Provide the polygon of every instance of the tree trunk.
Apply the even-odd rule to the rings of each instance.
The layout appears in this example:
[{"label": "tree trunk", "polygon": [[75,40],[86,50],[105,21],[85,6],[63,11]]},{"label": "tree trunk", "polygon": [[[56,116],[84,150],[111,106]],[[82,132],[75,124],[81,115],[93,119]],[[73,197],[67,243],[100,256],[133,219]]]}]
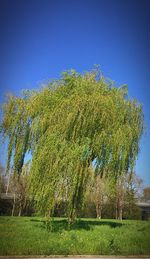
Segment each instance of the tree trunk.
[{"label": "tree trunk", "polygon": [[22,209],[21,208],[20,206],[18,216],[21,216]]},{"label": "tree trunk", "polygon": [[10,179],[10,175],[9,174],[8,178],[6,190],[6,196],[8,194],[9,186]]},{"label": "tree trunk", "polygon": [[16,196],[14,192],[13,206],[12,211],[11,217],[12,216],[14,216],[15,206],[16,201],[16,197],[14,196]]},{"label": "tree trunk", "polygon": [[48,216],[50,219],[51,215],[51,209],[49,209],[48,212]]},{"label": "tree trunk", "polygon": [[123,206],[119,207],[118,215],[118,219],[121,220],[122,220],[122,207]]},{"label": "tree trunk", "polygon": [[75,222],[76,216],[76,209],[74,208],[72,208],[70,214],[68,218],[68,222],[69,224],[73,224]]},{"label": "tree trunk", "polygon": [[96,208],[97,218],[100,219],[101,219],[101,210],[102,212],[101,204],[96,204]]},{"label": "tree trunk", "polygon": [[18,216],[21,216],[22,209],[22,205],[20,200],[19,207],[19,211]]},{"label": "tree trunk", "polygon": [[117,221],[118,217],[118,205],[116,201],[115,212],[115,218]]},{"label": "tree trunk", "polygon": [[116,219],[118,220],[122,220],[122,213],[123,207],[122,200],[118,197],[117,201],[116,202],[116,209],[115,207],[116,211]]},{"label": "tree trunk", "polygon": [[51,218],[51,215],[53,215],[52,209],[48,209],[45,213],[45,218]]}]

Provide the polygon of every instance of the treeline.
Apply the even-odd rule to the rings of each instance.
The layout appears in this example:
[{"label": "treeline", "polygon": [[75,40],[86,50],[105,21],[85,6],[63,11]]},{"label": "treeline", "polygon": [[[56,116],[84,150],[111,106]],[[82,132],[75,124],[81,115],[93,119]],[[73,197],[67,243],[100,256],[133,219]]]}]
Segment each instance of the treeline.
[{"label": "treeline", "polygon": [[[93,178],[89,185],[85,196],[84,205],[82,209],[76,212],[78,217],[89,217],[101,219],[101,218],[132,219],[141,219],[141,213],[139,208],[137,207],[136,202],[141,198],[147,198],[148,194],[148,188],[144,189],[144,193],[141,193],[142,180],[137,177],[135,173],[130,173],[125,177],[120,178],[118,182],[115,182],[108,178],[103,176],[103,179],[98,175],[95,177],[93,173]],[[25,216],[38,215],[45,216],[45,214],[41,212],[39,213],[36,208],[36,201],[29,196],[28,188],[29,176],[29,165],[23,166],[23,171],[19,178],[14,175],[13,173],[7,177],[4,174],[4,170],[1,166],[0,169],[1,173],[0,178],[0,193],[6,195],[6,198],[0,196],[0,215]],[[52,216],[63,217],[67,217],[67,213],[68,201],[61,197],[57,202],[54,209]]]},{"label": "treeline", "polygon": [[[140,199],[143,199],[143,192],[141,192],[142,180],[137,177],[135,173],[131,173],[124,178],[120,179],[117,183],[107,178],[101,178],[99,175],[95,178],[94,176],[93,182],[91,182],[87,191],[84,204],[83,209],[77,212],[78,217],[90,217],[99,219],[103,218],[120,219],[118,220],[127,219],[141,219],[141,212],[139,208],[136,204]],[[57,216],[66,216],[66,211],[67,205],[65,202],[61,202],[55,207],[54,214]]]}]

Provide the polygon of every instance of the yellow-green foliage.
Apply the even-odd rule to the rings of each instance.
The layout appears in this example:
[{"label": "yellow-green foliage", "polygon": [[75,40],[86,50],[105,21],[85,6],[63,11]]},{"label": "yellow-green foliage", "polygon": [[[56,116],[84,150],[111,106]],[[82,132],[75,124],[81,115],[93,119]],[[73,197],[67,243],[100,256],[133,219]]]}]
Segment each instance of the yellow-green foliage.
[{"label": "yellow-green foliage", "polygon": [[118,87],[108,82],[102,77],[98,77],[97,71],[94,71],[81,75],[73,71],[63,73],[61,79],[50,83],[39,91],[24,94],[23,98],[18,98],[13,96],[8,98],[8,102],[4,106],[4,114],[1,127],[5,136],[9,138],[7,170],[9,169],[10,161],[13,153],[14,170],[20,174],[25,154],[28,150],[32,152],[31,178],[30,190],[41,210],[48,211],[52,209],[57,201],[63,198],[68,201],[68,214],[70,218],[74,217],[76,211],[82,204],[87,183],[90,178],[93,160],[98,172],[106,171],[113,176],[117,177],[119,174],[127,172],[129,169],[133,169],[139,149],[139,142],[143,129],[143,117],[142,108],[140,104],[134,100],[129,99],[127,93],[127,87]]}]

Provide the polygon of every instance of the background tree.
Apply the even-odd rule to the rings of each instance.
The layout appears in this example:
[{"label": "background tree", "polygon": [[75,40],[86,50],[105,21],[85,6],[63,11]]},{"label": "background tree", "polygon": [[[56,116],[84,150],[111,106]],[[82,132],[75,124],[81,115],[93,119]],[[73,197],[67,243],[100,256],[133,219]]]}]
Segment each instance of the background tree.
[{"label": "background tree", "polygon": [[24,211],[26,207],[28,202],[29,202],[28,191],[28,172],[29,174],[28,168],[28,164],[25,164],[22,169],[22,172],[20,176],[12,171],[12,175],[11,173],[10,178],[9,183],[10,181],[9,188],[9,192],[14,195],[12,196],[14,197],[13,200],[12,211],[11,215],[13,216],[16,215],[21,216]]},{"label": "background tree", "polygon": [[102,212],[103,208],[106,204],[108,201],[110,194],[110,179],[108,179],[104,174],[102,178],[100,174],[96,174],[94,170],[93,171],[93,180],[92,178],[87,189],[87,194],[86,201],[91,203],[92,202],[94,203],[96,210],[96,217],[99,219],[103,218],[102,217]]},{"label": "background tree", "polygon": [[143,189],[143,199],[146,201],[150,201],[150,187],[147,187]]},{"label": "background tree", "polygon": [[142,181],[138,176],[137,176],[135,172],[130,172],[127,174],[126,181],[126,187],[125,204],[125,211],[126,209],[125,217],[131,219],[135,217],[137,217],[137,219],[140,215],[140,212],[137,206],[136,207],[137,198],[138,200],[141,195]]}]

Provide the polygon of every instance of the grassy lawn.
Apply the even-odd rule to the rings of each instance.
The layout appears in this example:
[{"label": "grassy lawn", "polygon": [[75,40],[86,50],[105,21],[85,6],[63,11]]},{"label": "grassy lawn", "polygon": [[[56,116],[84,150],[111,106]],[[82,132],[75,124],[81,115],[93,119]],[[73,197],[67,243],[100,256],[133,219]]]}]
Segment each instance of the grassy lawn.
[{"label": "grassy lawn", "polygon": [[107,255],[111,254],[120,255],[138,255],[143,254],[147,255],[150,254],[150,222],[142,221],[127,221],[127,220],[120,222],[113,220],[106,220],[86,219],[78,220],[69,230],[66,220],[58,218],[51,224],[46,225],[45,219],[34,217],[0,217],[0,255],[49,255],[54,254],[65,255],[88,254],[99,255],[103,254]]}]

